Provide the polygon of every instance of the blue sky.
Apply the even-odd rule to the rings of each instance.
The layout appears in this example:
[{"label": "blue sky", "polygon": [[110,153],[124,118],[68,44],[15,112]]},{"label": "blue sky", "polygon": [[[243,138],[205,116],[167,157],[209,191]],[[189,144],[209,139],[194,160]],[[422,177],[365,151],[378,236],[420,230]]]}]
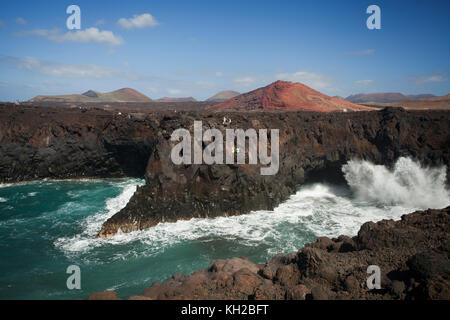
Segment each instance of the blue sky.
[{"label": "blue sky", "polygon": [[[109,91],[125,87],[134,88],[153,98],[193,96],[201,101],[222,90],[250,91],[279,79],[301,82],[327,94],[345,96],[362,92],[401,92],[406,94],[429,93],[444,95],[450,92],[449,74],[450,66],[450,1],[333,1],[311,0],[283,1],[246,0],[210,1],[137,1],[133,0],[123,1],[2,1],[0,13],[0,101],[25,100],[39,94],[81,93],[88,90]],[[68,30],[66,7],[76,3],[81,9],[81,30]],[[374,3],[381,8],[381,30],[368,30],[366,8]]]}]

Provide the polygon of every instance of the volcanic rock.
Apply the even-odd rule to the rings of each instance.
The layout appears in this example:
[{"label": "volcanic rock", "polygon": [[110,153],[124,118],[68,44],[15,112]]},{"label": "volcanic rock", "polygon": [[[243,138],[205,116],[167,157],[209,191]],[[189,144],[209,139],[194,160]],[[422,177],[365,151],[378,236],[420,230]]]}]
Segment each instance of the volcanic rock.
[{"label": "volcanic rock", "polygon": [[[95,109],[66,109],[3,105],[0,114],[0,182],[14,182],[48,178],[55,179],[110,177],[145,177],[145,185],[138,188],[126,207],[105,222],[98,236],[107,237],[113,236],[120,230],[127,232],[149,228],[161,222],[169,222],[196,217],[212,217],[243,214],[256,210],[271,210],[297,191],[302,184],[315,181],[344,182],[341,166],[354,158],[363,158],[376,164],[391,165],[401,156],[410,156],[428,166],[448,166],[450,145],[448,135],[449,111],[419,111],[409,112],[396,108],[373,112],[329,113],[305,112],[262,112],[242,114],[223,112],[179,112],[131,113],[129,118],[124,114]],[[223,131],[231,126],[222,124],[224,116],[232,120],[231,128],[280,129],[280,164],[278,174],[271,176],[262,176],[260,172],[261,165],[238,164],[222,165],[174,165],[170,157],[172,144],[170,137],[174,130],[184,127],[192,131],[194,120],[203,120],[203,128],[216,128]],[[348,238],[336,243],[323,242],[322,246],[329,251],[352,252],[358,245]],[[327,270],[322,270],[325,277],[333,277]],[[373,239],[368,238],[366,244],[369,248]],[[399,235],[399,242],[408,236]]]},{"label": "volcanic rock", "polygon": [[[99,234],[100,237],[110,237],[115,235],[119,229],[124,232],[146,229],[162,222],[169,222],[196,217],[208,218],[243,214],[256,210],[271,210],[297,191],[298,187],[306,182],[320,181],[344,182],[341,170],[342,165],[354,158],[363,158],[377,164],[392,165],[400,156],[413,156],[426,165],[447,165],[449,158],[448,136],[442,133],[447,131],[448,114],[432,113],[428,114],[410,113],[400,109],[390,109],[379,112],[321,113],[288,112],[284,113],[249,113],[238,117],[227,113],[216,113],[202,118],[204,128],[216,128],[224,132],[223,118],[232,116],[234,128],[280,128],[280,164],[278,174],[271,176],[261,176],[260,165],[237,164],[223,165],[174,165],[170,157],[173,142],[169,141],[171,132],[178,128],[188,128],[192,131],[193,122],[200,119],[200,114],[167,117],[158,123],[163,134],[158,140],[148,161],[145,177],[146,185],[139,188],[130,200],[126,207],[105,222]],[[328,244],[331,248],[345,252],[353,250],[355,244],[348,238],[337,244]]]}]

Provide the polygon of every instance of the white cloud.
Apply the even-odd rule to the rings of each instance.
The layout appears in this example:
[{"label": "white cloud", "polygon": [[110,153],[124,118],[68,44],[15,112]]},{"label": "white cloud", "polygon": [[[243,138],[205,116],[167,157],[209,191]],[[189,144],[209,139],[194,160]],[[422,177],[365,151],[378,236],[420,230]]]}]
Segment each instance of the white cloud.
[{"label": "white cloud", "polygon": [[350,52],[347,54],[354,55],[371,55],[375,53],[375,50],[373,49],[366,49],[366,50],[351,52]]},{"label": "white cloud", "polygon": [[194,84],[199,87],[202,88],[214,88],[215,86],[215,84],[207,81],[196,81]]},{"label": "white cloud", "polygon": [[331,77],[321,74],[305,71],[299,71],[294,73],[281,73],[276,75],[276,80],[282,80],[295,82],[299,82],[317,90],[327,89],[335,82]]},{"label": "white cloud", "polygon": [[176,89],[167,89],[167,92],[171,95],[178,95],[182,93],[182,90]]},{"label": "white cloud", "polygon": [[33,30],[17,32],[13,33],[13,35],[18,36],[39,36],[49,38],[49,39],[55,37],[60,34],[60,30],[58,29],[35,29]]},{"label": "white cloud", "polygon": [[223,73],[221,72],[216,72],[215,75],[216,77],[221,78],[223,75]]},{"label": "white cloud", "polygon": [[84,43],[91,42],[103,43],[115,46],[123,44],[123,39],[119,36],[114,35],[113,31],[106,31],[108,30],[101,31],[97,28],[90,28],[82,30],[78,30],[74,32],[68,32],[61,37],[60,36],[61,41],[67,41],[80,42]]},{"label": "white cloud", "polygon": [[15,33],[14,35],[19,36],[24,36],[31,35],[44,37],[52,41],[59,42],[63,42],[67,41],[85,43],[93,42],[111,45],[112,46],[116,46],[120,45],[124,43],[122,37],[116,35],[111,31],[104,30],[102,31],[97,28],[88,28],[88,29],[73,31],[62,34],[59,29],[38,29],[27,31]]},{"label": "white cloud", "polygon": [[106,24],[106,20],[105,19],[101,19],[97,21],[96,20],[95,26],[104,25]]},{"label": "white cloud", "polygon": [[34,72],[53,77],[74,78],[88,78],[101,79],[117,77],[118,78],[126,78],[132,80],[138,80],[142,77],[137,74],[129,72],[123,72],[112,68],[89,64],[90,65],[65,64],[49,62],[30,57],[19,58],[11,57],[2,57],[0,60],[14,65],[19,69]]},{"label": "white cloud", "polygon": [[249,86],[255,83],[256,81],[256,79],[252,77],[248,76],[247,77],[243,77],[237,78],[233,80],[236,84],[244,86]]},{"label": "white cloud", "polygon": [[446,76],[440,75],[433,75],[431,76],[419,77],[415,79],[415,82],[419,84],[433,83],[446,82],[449,80]]},{"label": "white cloud", "polygon": [[27,23],[27,22],[24,18],[20,17],[19,17],[15,19],[15,22],[20,25],[26,25]]},{"label": "white cloud", "polygon": [[365,86],[373,84],[374,81],[372,80],[358,80],[354,82],[356,86],[357,85]]},{"label": "white cloud", "polygon": [[122,18],[118,20],[118,24],[122,27],[126,29],[153,27],[159,25],[158,21],[150,14],[148,13],[143,13],[145,14],[138,15],[134,15],[133,18]]}]

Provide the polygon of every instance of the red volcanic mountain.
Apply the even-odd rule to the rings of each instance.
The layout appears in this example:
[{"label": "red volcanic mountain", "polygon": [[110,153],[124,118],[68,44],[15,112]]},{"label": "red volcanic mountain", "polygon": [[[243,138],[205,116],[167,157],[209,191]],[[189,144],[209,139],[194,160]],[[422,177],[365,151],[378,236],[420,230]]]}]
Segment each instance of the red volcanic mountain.
[{"label": "red volcanic mountain", "polygon": [[267,86],[238,96],[216,105],[211,109],[225,109],[248,110],[283,110],[328,112],[335,111],[349,111],[376,110],[373,108],[359,105],[340,99],[331,97],[323,94],[311,88],[300,83],[295,83],[283,81],[277,81]]}]

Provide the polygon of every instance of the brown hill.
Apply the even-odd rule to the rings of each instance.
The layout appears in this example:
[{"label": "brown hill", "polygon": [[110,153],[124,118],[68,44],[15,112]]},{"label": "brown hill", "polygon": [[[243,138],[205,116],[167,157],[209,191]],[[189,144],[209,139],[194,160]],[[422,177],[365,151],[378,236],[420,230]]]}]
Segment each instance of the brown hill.
[{"label": "brown hill", "polygon": [[237,96],[241,94],[240,93],[235,91],[221,91],[208,99],[205,101],[212,102],[223,102],[227,100]]},{"label": "brown hill", "polygon": [[136,90],[129,88],[124,88],[115,91],[104,94],[103,93],[103,97],[107,97],[108,98],[114,102],[148,102],[153,100],[141,93]]},{"label": "brown hill", "polygon": [[355,103],[393,103],[400,102],[408,100],[415,100],[435,97],[434,95],[430,94],[405,95],[401,93],[389,92],[383,92],[379,93],[372,93],[362,94],[364,93],[348,96],[345,100]]},{"label": "brown hill", "polygon": [[171,98],[173,97],[164,97],[155,101],[162,102],[196,102],[197,100],[195,98],[191,97]]},{"label": "brown hill", "polygon": [[355,104],[341,99],[330,97],[300,83],[295,83],[283,81],[276,81],[268,86],[237,96],[215,106],[211,109],[226,109],[249,110],[292,110],[330,112],[333,111],[349,111],[374,110],[374,108]]},{"label": "brown hill", "polygon": [[411,100],[411,99],[393,103],[382,103],[370,102],[364,103],[364,105],[378,107],[385,107],[389,106],[396,107],[402,107],[406,109],[413,110],[450,110],[450,94],[446,94],[448,95],[441,96],[422,99]]},{"label": "brown hill", "polygon": [[38,96],[28,101],[32,103],[47,102],[70,103],[78,103],[101,102],[109,103],[118,102],[149,102],[153,100],[134,89],[128,88],[124,88],[115,91],[104,93],[99,92],[90,90],[82,94],[61,95],[45,96]]},{"label": "brown hill", "polygon": [[387,92],[385,93],[378,93],[358,94],[352,95],[347,97],[345,100],[355,103],[373,102],[382,103],[387,103],[405,101],[403,100],[409,99],[404,95],[400,93],[391,92]]}]

